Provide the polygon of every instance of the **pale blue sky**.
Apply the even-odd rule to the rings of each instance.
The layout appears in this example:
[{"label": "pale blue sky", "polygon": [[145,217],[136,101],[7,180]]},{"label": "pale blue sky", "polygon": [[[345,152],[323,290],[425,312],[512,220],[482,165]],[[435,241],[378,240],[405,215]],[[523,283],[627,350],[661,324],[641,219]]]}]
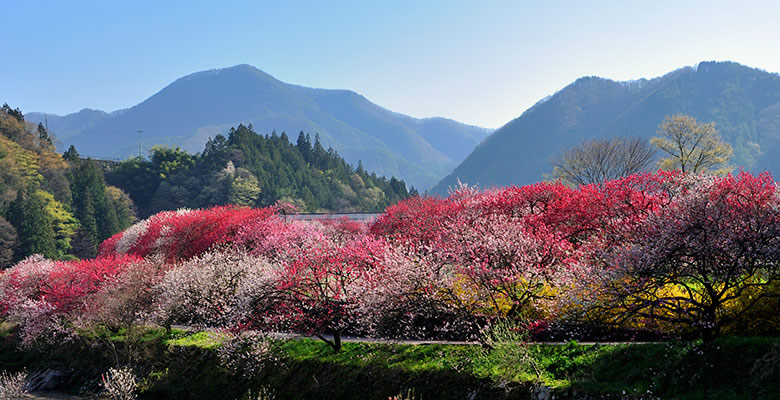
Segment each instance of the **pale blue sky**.
[{"label": "pale blue sky", "polygon": [[27,0],[3,3],[0,19],[0,100],[23,110],[66,114],[86,107],[112,111],[139,103],[179,77],[196,71],[249,63],[286,82],[314,87],[352,89],[385,108],[417,117],[442,116],[494,129],[513,119],[538,100],[557,91],[580,76],[595,75],[620,80],[657,76],[680,67],[710,60],[731,60],[772,72],[780,72],[780,1],[425,1],[218,1],[43,1]]}]

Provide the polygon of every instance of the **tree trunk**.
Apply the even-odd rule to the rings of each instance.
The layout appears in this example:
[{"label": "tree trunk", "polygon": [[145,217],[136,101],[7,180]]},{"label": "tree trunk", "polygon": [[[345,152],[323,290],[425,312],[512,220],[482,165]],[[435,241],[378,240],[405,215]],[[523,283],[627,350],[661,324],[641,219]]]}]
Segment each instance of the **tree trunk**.
[{"label": "tree trunk", "polygon": [[334,337],[333,344],[334,350],[336,353],[340,352],[342,345],[341,335],[340,331],[334,331],[333,335]]},{"label": "tree trunk", "polygon": [[336,353],[340,352],[342,346],[341,335],[340,331],[333,331],[333,340],[329,340],[324,336],[320,334],[317,334],[316,337],[328,344]]}]

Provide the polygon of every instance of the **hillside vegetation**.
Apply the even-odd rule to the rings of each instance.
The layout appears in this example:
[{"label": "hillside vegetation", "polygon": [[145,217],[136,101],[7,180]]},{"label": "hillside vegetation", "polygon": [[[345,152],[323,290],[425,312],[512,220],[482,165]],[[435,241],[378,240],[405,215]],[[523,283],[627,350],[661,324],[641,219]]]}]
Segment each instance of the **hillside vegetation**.
[{"label": "hillside vegetation", "polygon": [[51,258],[88,257],[96,255],[97,244],[135,221],[134,207],[128,196],[116,187],[106,186],[102,173],[92,161],[75,158],[66,159],[55,152],[51,137],[42,124],[36,126],[26,122],[20,110],[11,108],[6,104],[0,112],[0,164],[2,180],[0,184],[0,251],[0,265],[5,266],[37,252]]},{"label": "hillside vegetation", "polygon": [[378,211],[409,196],[405,182],[394,178],[387,179],[366,171],[361,162],[355,167],[350,165],[332,149],[325,150],[317,136],[312,140],[311,136],[300,133],[295,143],[291,143],[286,134],[278,135],[274,132],[266,136],[256,133],[251,126],[240,125],[229,130],[227,138],[220,134],[209,140],[201,153],[192,155],[178,148],[159,147],[152,149],[150,159],[132,158],[118,164],[107,176],[108,181],[126,191],[138,207],[140,215],[145,217],[160,211],[182,208],[199,208],[228,204],[257,207],[269,206],[281,202],[293,205],[298,211],[319,212]]}]

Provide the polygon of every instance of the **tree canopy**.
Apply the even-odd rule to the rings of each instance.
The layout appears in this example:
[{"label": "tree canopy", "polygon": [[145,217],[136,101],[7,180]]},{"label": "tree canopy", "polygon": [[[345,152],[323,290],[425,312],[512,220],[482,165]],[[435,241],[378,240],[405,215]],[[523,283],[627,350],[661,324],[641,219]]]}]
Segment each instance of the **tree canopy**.
[{"label": "tree canopy", "polygon": [[192,155],[178,148],[155,147],[149,159],[135,158],[120,163],[107,177],[109,182],[125,190],[137,205],[141,215],[147,216],[160,211],[181,208],[202,208],[215,205],[231,204],[251,206],[266,206],[284,202],[296,205],[303,211],[316,212],[381,211],[384,207],[410,196],[405,183],[395,178],[387,179],[365,171],[360,164],[355,168],[348,164],[332,149],[325,149],[316,134],[313,141],[310,135],[301,132],[293,144],[285,133],[265,135],[257,134],[251,126],[240,125],[229,130],[228,136],[218,135],[208,141],[202,153]]},{"label": "tree canopy", "polygon": [[715,128],[715,123],[699,123],[694,117],[680,114],[666,118],[656,136],[649,141],[669,156],[659,161],[659,168],[666,170],[679,170],[690,173],[713,172],[719,173],[728,171],[732,169],[724,164],[732,157],[733,151],[731,145],[723,141]]}]

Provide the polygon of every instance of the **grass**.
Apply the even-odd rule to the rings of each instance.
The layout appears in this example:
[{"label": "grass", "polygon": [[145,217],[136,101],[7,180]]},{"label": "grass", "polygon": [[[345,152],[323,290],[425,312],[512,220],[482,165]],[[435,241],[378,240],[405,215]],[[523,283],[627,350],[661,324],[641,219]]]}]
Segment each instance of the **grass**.
[{"label": "grass", "polygon": [[[290,341],[281,346],[282,354],[297,362],[314,362],[345,369],[360,369],[395,370],[414,376],[453,372],[470,378],[472,383],[486,379],[501,385],[514,384],[521,388],[540,385],[556,389],[562,393],[588,393],[620,396],[624,393],[637,396],[652,394],[663,398],[702,399],[776,398],[780,392],[780,338],[722,338],[711,344],[696,342],[614,345],[581,345],[574,342],[561,346],[541,345],[529,346],[529,350],[540,367],[541,376],[526,372],[518,365],[513,380],[508,382],[500,365],[481,362],[479,346],[426,345],[420,346],[356,343],[345,343],[343,351],[336,355],[323,343],[312,340]],[[440,398],[425,390],[421,392],[423,398]]]},{"label": "grass", "polygon": [[[128,336],[126,332],[112,333],[109,338],[120,345],[130,338],[140,343],[141,361],[135,368],[141,376],[142,398],[239,398],[249,390],[271,390],[277,398],[292,399],[330,398],[349,399],[384,399],[414,389],[417,398],[429,400],[468,397],[498,399],[527,398],[530,390],[540,385],[552,388],[558,398],[623,398],[624,394],[636,398],[650,395],[667,399],[771,399],[780,397],[780,338],[722,338],[710,344],[691,342],[621,345],[583,345],[573,342],[561,346],[531,345],[519,354],[510,347],[487,351],[478,346],[456,345],[413,345],[374,343],[344,343],[341,353],[336,353],[324,342],[309,339],[274,342],[276,361],[252,376],[234,374],[222,367],[216,352],[227,335],[174,330],[169,333],[162,329],[146,329]],[[14,350],[10,343],[13,336],[7,326],[0,326],[0,369],[16,370],[26,366],[28,370],[59,365],[84,370],[79,377],[73,379],[71,390],[89,385],[114,362],[87,340],[55,351],[36,353]],[[519,356],[531,355],[539,373],[518,364]]]}]

